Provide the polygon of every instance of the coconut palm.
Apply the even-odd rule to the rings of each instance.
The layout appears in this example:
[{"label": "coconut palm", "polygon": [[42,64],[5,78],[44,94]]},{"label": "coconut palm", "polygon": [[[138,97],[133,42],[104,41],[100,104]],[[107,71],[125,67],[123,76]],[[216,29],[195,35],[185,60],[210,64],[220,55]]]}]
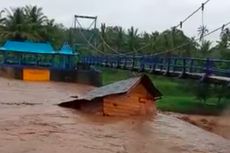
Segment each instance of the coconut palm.
[{"label": "coconut palm", "polygon": [[205,35],[206,34],[210,31],[207,29],[207,26],[200,26],[198,29],[199,40],[201,41],[205,40],[203,39]]},{"label": "coconut palm", "polygon": [[228,28],[226,28],[222,30],[220,36],[221,41],[219,43],[219,47],[224,48],[225,48],[225,49],[229,47],[230,35],[230,29]]},{"label": "coconut palm", "polygon": [[173,27],[171,30],[171,40],[173,49],[175,46],[176,48],[177,43],[176,45],[176,40],[178,31],[177,31],[176,27]]},{"label": "coconut palm", "polygon": [[200,51],[203,56],[206,57],[211,53],[211,44],[213,44],[209,41],[203,40],[200,47]]},{"label": "coconut palm", "polygon": [[[51,27],[46,25],[53,24],[54,24],[54,20],[48,20],[47,15],[46,17],[42,11],[42,8],[40,7],[28,5],[24,8],[25,15],[27,19],[27,23],[32,27],[29,28],[31,28],[33,32],[38,34],[37,38],[40,40],[46,40],[47,36],[44,37],[44,32],[45,30],[46,32],[45,34],[48,35],[47,32],[47,31],[51,30],[51,34],[52,33],[52,29],[49,28]],[[47,28],[48,28],[50,29],[46,29]]]},{"label": "coconut palm", "polygon": [[40,35],[39,34],[38,29],[35,29],[33,25],[28,19],[28,18],[25,13],[25,9],[20,7],[17,8],[5,9],[6,14],[5,18],[3,22],[3,26],[2,31],[0,35],[2,37],[5,39],[25,40],[34,40],[36,41],[41,39]]},{"label": "coconut palm", "polygon": [[223,59],[230,59],[230,47],[229,49],[230,45],[230,29],[228,28],[223,28],[220,35],[220,41],[217,41],[217,46],[215,47],[218,54],[220,54]]},{"label": "coconut palm", "polygon": [[106,42],[105,41],[107,40],[106,31],[106,26],[103,22],[101,25],[101,50],[104,52],[106,49],[106,43],[105,45]]},{"label": "coconut palm", "polygon": [[138,40],[137,42],[138,36],[138,29],[136,29],[132,26],[129,30],[128,28],[128,47],[130,51],[135,51],[137,46],[138,46]]},{"label": "coconut palm", "polygon": [[[2,10],[0,12],[0,34],[4,29],[4,23],[5,19],[2,14],[6,11]],[[2,39],[1,38],[1,40],[2,40]]]},{"label": "coconut palm", "polygon": [[151,34],[151,51],[152,49],[155,53],[156,52],[158,48],[157,49],[158,46],[158,42],[157,41],[158,39],[160,34],[158,34],[160,33],[156,31],[152,33]]},{"label": "coconut palm", "polygon": [[4,20],[6,19],[1,15],[6,11],[2,10],[0,12],[0,25],[2,25]]},{"label": "coconut palm", "polygon": [[42,41],[47,41],[52,43],[55,48],[59,48],[64,41],[64,26],[61,24],[56,24],[54,19],[50,19],[52,20],[46,20],[43,26],[42,27],[40,33],[41,31],[40,35],[42,39]]},{"label": "coconut palm", "polygon": [[141,35],[141,43],[140,41],[141,46],[145,46],[141,48],[142,53],[144,51],[150,51],[151,50],[151,46],[152,42],[151,39],[151,35],[149,33],[145,32],[142,34]]},{"label": "coconut palm", "polygon": [[0,35],[4,38],[7,39],[25,40],[26,39],[36,39],[35,35],[30,31],[31,29],[29,25],[26,20],[26,16],[25,16],[23,8],[17,8],[15,9],[5,10],[7,14],[4,21],[3,22],[4,26],[2,31]]},{"label": "coconut palm", "polygon": [[42,11],[42,8],[41,7],[33,6],[29,5],[30,6],[26,5],[28,6],[25,6],[25,14],[27,17],[29,21],[27,21],[40,26],[44,24],[47,20],[47,15],[46,17]]},{"label": "coconut palm", "polygon": [[122,28],[123,27],[118,27],[117,32],[117,36],[115,41],[116,45],[118,51],[120,51],[120,50],[122,47],[124,40],[124,32]]}]

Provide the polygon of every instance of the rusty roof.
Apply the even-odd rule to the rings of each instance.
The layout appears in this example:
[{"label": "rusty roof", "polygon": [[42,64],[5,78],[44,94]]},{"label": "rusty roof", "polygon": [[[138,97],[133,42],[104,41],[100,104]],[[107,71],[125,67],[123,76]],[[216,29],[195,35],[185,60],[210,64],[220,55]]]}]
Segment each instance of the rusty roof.
[{"label": "rusty roof", "polygon": [[77,99],[75,100],[85,100],[89,101],[93,100],[97,98],[101,98],[112,95],[124,94],[128,92],[133,88],[140,83],[142,83],[145,87],[152,95],[153,97],[158,98],[162,96],[162,95],[159,90],[155,87],[150,79],[147,75],[143,75],[138,77],[128,79],[126,80],[119,81],[102,87],[94,89],[93,90],[88,92],[87,94],[82,97],[80,97]]}]

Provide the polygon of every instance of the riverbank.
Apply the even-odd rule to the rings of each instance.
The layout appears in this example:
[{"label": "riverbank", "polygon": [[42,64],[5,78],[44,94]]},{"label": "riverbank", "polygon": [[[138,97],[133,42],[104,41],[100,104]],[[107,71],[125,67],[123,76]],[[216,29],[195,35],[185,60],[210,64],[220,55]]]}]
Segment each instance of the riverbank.
[{"label": "riverbank", "polygon": [[225,138],[230,140],[230,115],[228,114],[224,114],[221,116],[211,116],[193,115],[180,114],[174,113],[163,113],[165,114],[173,116],[190,123],[203,129],[208,131],[219,135]]}]

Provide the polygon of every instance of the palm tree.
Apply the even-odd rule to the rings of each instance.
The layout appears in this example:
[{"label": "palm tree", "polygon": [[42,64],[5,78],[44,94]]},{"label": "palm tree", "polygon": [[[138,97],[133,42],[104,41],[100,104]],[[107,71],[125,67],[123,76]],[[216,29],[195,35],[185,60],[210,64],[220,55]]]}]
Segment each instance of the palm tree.
[{"label": "palm tree", "polygon": [[36,39],[35,35],[32,34],[31,29],[29,25],[26,21],[26,16],[25,16],[23,8],[18,8],[14,9],[8,10],[7,9],[5,10],[7,14],[5,19],[3,22],[4,26],[2,32],[1,31],[1,36],[6,39],[14,39],[19,40],[32,39]]},{"label": "palm tree", "polygon": [[189,38],[185,36],[183,36],[182,39],[183,39],[182,44],[187,44],[185,45],[181,48],[179,54],[180,52],[180,55],[188,57],[194,56],[193,57],[197,55],[196,52],[197,54],[197,48],[199,45],[195,40],[195,38],[194,37],[190,38]]},{"label": "palm tree", "polygon": [[0,34],[1,32],[4,28],[4,24],[5,18],[1,15],[6,11],[2,10],[0,12]]},{"label": "palm tree", "polygon": [[164,40],[163,38],[164,41],[164,45],[167,51],[169,48],[171,48],[170,41],[170,36],[169,38],[170,34],[169,36],[166,32],[163,36]]},{"label": "palm tree", "polygon": [[118,27],[117,32],[116,43],[115,41],[117,49],[119,52],[122,47],[124,39],[123,38],[124,32],[122,28],[123,27]]},{"label": "palm tree", "polygon": [[152,46],[152,44],[151,35],[149,33],[145,32],[142,34],[141,35],[141,46],[145,46],[141,49],[142,53],[144,51],[150,51]]},{"label": "palm tree", "polygon": [[[0,12],[0,32],[1,34],[4,29],[4,23],[3,25],[5,18],[1,15],[6,11],[2,10]],[[4,41],[0,36],[0,44]]]},{"label": "palm tree", "polygon": [[226,28],[222,30],[220,35],[221,41],[219,42],[219,46],[222,48],[226,48],[224,49],[228,48],[230,39],[230,29],[228,28]]},{"label": "palm tree", "polygon": [[133,25],[129,30],[128,28],[128,47],[130,51],[135,51],[136,49],[137,44],[138,46],[137,42],[138,44],[137,40],[138,34],[138,29],[134,29]]},{"label": "palm tree", "polygon": [[175,47],[177,44],[176,45],[177,32],[178,32],[176,28],[177,27],[173,27],[171,30],[171,35],[172,43],[172,47],[175,48]]},{"label": "palm tree", "polygon": [[209,31],[207,28],[207,26],[200,26],[198,29],[199,40],[201,41],[205,40],[204,39],[205,33],[206,35]]},{"label": "palm tree", "polygon": [[4,20],[5,20],[2,16],[2,14],[6,11],[2,10],[0,12],[0,25],[2,25]]},{"label": "palm tree", "polygon": [[2,37],[5,39],[11,39],[24,41],[22,40],[31,40],[38,41],[42,39],[39,32],[40,28],[34,26],[35,24],[31,22],[25,12],[25,8],[21,7],[18,7],[18,8],[7,10],[9,9],[5,9],[6,15],[2,23],[2,31],[0,35]]},{"label": "palm tree", "polygon": [[223,59],[230,59],[230,47],[229,49],[230,45],[230,29],[228,28],[223,28],[220,35],[220,41],[217,41],[218,45],[217,43],[216,49]]},{"label": "palm tree", "polygon": [[101,43],[101,50],[104,52],[106,50],[106,46],[105,41],[107,40],[106,33],[106,26],[103,22],[103,24],[101,24],[101,40],[102,38]]},{"label": "palm tree", "polygon": [[64,41],[64,26],[61,24],[56,24],[54,19],[50,19],[52,20],[46,20],[44,24],[44,26],[42,26],[41,32],[40,36],[41,34],[42,41],[47,41],[52,43],[54,47],[54,48],[58,49],[62,44]]},{"label": "palm tree", "polygon": [[[28,22],[31,27],[30,27],[34,33],[38,34],[37,37],[40,40],[46,40],[46,36],[45,37],[41,37],[45,34],[42,32],[46,31],[46,35],[50,29],[51,31],[50,33],[52,33],[52,30],[49,25],[50,25],[54,24],[54,20],[48,20],[47,15],[46,17],[42,11],[42,8],[40,7],[28,5],[24,8],[25,15],[27,19],[27,24]],[[46,29],[47,27],[49,28],[48,30]]]},{"label": "palm tree", "polygon": [[159,41],[157,41],[159,37],[160,33],[159,35],[159,32],[156,31],[152,33],[151,36],[151,51],[152,49],[155,53],[157,51],[158,43],[157,42]]},{"label": "palm tree", "polygon": [[200,51],[203,56],[203,57],[207,57],[211,52],[211,44],[213,44],[209,41],[204,41],[206,40],[202,41],[200,48]]},{"label": "palm tree", "polygon": [[41,7],[33,6],[29,5],[30,6],[26,5],[28,6],[25,6],[25,14],[27,17],[29,21],[30,22],[32,23],[40,26],[44,24],[47,20],[47,15],[46,17],[42,11],[42,8]]}]

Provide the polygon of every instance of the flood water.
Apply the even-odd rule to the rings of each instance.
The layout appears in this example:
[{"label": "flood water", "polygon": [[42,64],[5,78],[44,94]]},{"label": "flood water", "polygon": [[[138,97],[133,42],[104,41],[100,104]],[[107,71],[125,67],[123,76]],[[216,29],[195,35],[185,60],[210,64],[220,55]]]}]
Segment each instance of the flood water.
[{"label": "flood water", "polygon": [[230,141],[222,137],[199,128],[169,115],[160,114],[155,118],[115,118],[87,115],[71,109],[68,109],[57,106],[58,103],[68,100],[71,100],[70,96],[80,96],[92,88],[88,86],[65,83],[56,83],[52,82],[46,83],[41,83],[25,82],[0,78],[0,153],[91,153],[179,153],[230,153]]}]

